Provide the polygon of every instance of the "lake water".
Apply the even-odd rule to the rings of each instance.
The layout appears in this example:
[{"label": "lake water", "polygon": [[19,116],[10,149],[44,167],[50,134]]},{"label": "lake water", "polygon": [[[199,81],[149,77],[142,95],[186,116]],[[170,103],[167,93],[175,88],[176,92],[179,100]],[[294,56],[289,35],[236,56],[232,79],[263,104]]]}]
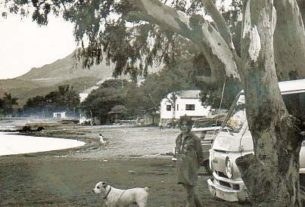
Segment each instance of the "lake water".
[{"label": "lake water", "polygon": [[64,149],[73,148],[81,146],[85,144],[85,142],[75,140],[58,138],[36,137],[29,136],[19,135],[12,133],[4,133],[0,132],[0,156],[6,155],[19,154],[27,153],[40,152],[56,150]]}]

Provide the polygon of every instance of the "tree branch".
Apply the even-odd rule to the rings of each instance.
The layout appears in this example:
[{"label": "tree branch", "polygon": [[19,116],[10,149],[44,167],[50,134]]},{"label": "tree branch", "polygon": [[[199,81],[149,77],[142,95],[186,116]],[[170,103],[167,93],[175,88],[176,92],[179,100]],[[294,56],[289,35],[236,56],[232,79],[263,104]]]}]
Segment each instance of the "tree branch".
[{"label": "tree branch", "polygon": [[205,10],[209,13],[217,27],[219,32],[224,39],[231,48],[233,51],[234,49],[234,45],[232,41],[232,37],[229,29],[226,24],[225,20],[221,14],[217,9],[214,3],[210,0],[202,0],[203,5],[205,6]]},{"label": "tree branch", "polygon": [[[206,57],[212,71],[221,71],[213,73],[216,75],[221,75],[212,78],[212,80],[223,79],[225,73],[229,77],[239,78],[235,61],[236,56],[233,44],[228,43],[215,28],[212,24],[206,21],[200,16],[197,15],[189,17],[184,13],[163,4],[157,0],[127,0],[136,4],[140,10],[150,17],[149,22],[157,24],[164,30],[170,30],[192,41]],[[226,39],[230,38],[229,31],[223,28],[223,33],[226,33]]]}]

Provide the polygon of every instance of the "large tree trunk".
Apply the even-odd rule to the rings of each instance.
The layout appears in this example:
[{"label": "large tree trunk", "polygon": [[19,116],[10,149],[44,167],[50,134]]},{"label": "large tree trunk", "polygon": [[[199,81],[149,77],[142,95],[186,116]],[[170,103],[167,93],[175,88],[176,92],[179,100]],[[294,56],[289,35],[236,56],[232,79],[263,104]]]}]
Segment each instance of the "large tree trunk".
[{"label": "large tree trunk", "polygon": [[254,146],[254,155],[248,155],[240,158],[236,161],[248,190],[254,206],[274,206],[278,207],[285,206],[301,206],[299,199],[299,182],[298,178],[299,160],[299,153],[301,144],[301,140],[296,120],[288,113],[281,97],[274,63],[273,36],[276,20],[276,13],[272,0],[249,0],[246,5],[242,44],[242,59],[244,67],[240,68],[246,99],[246,105],[248,124],[253,138]]},{"label": "large tree trunk", "polygon": [[280,80],[286,80],[304,78],[305,76],[305,60],[305,35],[303,22],[302,17],[300,12],[296,1],[280,0],[276,0],[274,3],[276,10],[279,15],[277,15],[277,22],[274,37],[274,47],[275,59],[277,74]]}]

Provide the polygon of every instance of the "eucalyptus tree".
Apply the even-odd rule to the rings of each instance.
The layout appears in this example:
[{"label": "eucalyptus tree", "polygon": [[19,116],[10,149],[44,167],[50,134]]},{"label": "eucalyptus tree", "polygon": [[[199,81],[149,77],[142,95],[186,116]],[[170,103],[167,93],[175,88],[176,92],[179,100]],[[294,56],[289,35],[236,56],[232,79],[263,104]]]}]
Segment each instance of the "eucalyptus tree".
[{"label": "eucalyptus tree", "polygon": [[[304,63],[305,49],[304,27],[297,0],[245,0],[241,2],[233,1],[233,7],[222,7],[210,0],[195,0],[191,1],[181,0],[5,0],[10,11],[23,14],[30,13],[35,21],[41,24],[47,24],[47,17],[50,12],[61,15],[67,20],[75,23],[75,38],[83,47],[77,54],[83,61],[85,67],[104,60],[116,62],[115,75],[125,71],[134,75],[145,74],[150,65],[162,62],[170,65],[177,57],[202,54],[210,66],[198,79],[209,84],[216,84],[227,77],[239,79],[245,92],[247,117],[249,126],[254,142],[254,155],[248,155],[239,160],[238,165],[254,205],[259,206],[301,206],[299,199],[298,162],[301,141],[299,123],[295,118],[288,113],[281,96],[278,85],[278,81],[305,77]],[[224,19],[222,12],[229,8],[239,8],[241,4],[241,10],[235,10],[241,21],[241,32],[237,34],[232,30],[232,24]],[[240,42],[233,41],[235,34],[240,36]],[[89,43],[82,42],[85,37]],[[3,17],[8,13],[3,12]],[[281,156],[284,151],[286,156]]]}]

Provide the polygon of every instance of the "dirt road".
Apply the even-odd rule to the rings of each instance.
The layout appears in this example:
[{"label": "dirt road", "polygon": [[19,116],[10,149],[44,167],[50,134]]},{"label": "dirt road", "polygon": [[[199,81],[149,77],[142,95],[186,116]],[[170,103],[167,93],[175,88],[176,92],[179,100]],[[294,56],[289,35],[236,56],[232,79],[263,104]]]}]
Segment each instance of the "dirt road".
[{"label": "dirt road", "polygon": [[168,154],[173,152],[173,149],[175,145],[175,138],[179,133],[179,129],[165,129],[161,130],[156,127],[95,127],[93,131],[91,128],[89,133],[86,127],[79,130],[93,137],[97,137],[99,132],[107,139],[108,143],[99,150],[92,150],[87,152],[75,153],[73,156],[81,158],[91,158],[95,159],[108,158],[118,158],[141,157],[163,157]]}]

